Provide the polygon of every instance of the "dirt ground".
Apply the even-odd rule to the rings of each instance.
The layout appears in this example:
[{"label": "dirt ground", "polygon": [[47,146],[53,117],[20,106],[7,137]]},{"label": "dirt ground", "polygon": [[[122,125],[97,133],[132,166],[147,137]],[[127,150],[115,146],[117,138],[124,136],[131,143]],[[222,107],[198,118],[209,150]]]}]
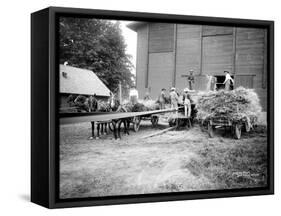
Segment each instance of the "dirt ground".
[{"label": "dirt ground", "polygon": [[60,198],[67,198],[90,197],[117,195],[187,191],[207,190],[266,186],[267,172],[267,140],[265,127],[259,127],[257,131],[243,134],[240,140],[236,140],[223,131],[217,131],[215,138],[209,138],[207,133],[196,126],[188,130],[173,130],[157,136],[144,138],[148,135],[167,128],[168,124],[162,124],[156,128],[152,127],[150,122],[142,122],[139,132],[135,133],[131,130],[129,136],[123,135],[121,140],[114,140],[112,134],[104,135],[98,140],[88,140],[90,133],[90,123],[64,125],[60,127]]}]

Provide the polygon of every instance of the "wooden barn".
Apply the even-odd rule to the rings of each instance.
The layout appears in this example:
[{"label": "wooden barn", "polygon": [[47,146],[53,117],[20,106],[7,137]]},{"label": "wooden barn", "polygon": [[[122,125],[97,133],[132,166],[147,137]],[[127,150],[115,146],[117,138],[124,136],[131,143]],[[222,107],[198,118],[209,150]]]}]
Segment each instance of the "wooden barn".
[{"label": "wooden barn", "polygon": [[206,90],[210,76],[215,76],[219,82],[223,82],[225,70],[229,71],[235,82],[235,87],[242,86],[255,89],[259,96],[264,110],[266,110],[267,102],[266,98],[267,90],[267,33],[265,29],[236,27],[230,27],[198,25],[159,23],[137,22],[133,22],[128,25],[129,28],[137,32],[137,51],[136,74],[136,84],[141,98],[145,95],[145,92],[150,92],[151,98],[156,98],[163,87],[167,89],[173,86],[179,89],[187,88],[187,79],[182,76],[189,74],[189,70],[194,70],[195,79],[194,90]]},{"label": "wooden barn", "polygon": [[82,95],[86,96],[95,95],[96,93],[96,97],[97,99],[106,100],[110,95],[110,91],[105,85],[97,76],[95,73],[89,70],[82,69],[74,67],[64,65],[60,65],[60,78],[59,76],[60,84],[60,107],[68,107],[69,105],[67,101],[70,94],[71,95],[75,96]]}]

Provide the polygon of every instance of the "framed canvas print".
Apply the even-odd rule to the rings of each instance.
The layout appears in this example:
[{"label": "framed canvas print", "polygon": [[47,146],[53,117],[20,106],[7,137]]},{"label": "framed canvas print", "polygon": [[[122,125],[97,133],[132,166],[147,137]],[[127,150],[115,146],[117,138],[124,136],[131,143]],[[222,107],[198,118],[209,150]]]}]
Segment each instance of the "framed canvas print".
[{"label": "framed canvas print", "polygon": [[274,81],[274,21],[268,21],[143,13],[51,7],[31,14],[31,94],[32,98],[31,189],[31,202],[50,208],[180,200],[273,194],[274,180],[273,154],[274,132]]}]

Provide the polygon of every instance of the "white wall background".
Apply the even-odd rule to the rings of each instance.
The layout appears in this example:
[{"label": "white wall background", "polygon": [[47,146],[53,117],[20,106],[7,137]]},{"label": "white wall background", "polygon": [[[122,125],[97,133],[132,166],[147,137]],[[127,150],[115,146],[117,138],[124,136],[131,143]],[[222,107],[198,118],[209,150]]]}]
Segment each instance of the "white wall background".
[{"label": "white wall background", "polygon": [[280,203],[280,147],[281,135],[277,132],[281,129],[276,123],[275,134],[276,132],[275,143],[276,196],[264,196],[203,200],[172,202],[145,204],[127,205],[49,210],[43,208],[29,202],[30,180],[30,13],[49,6],[58,6],[133,11],[212,16],[257,19],[275,20],[275,83],[276,87],[275,108],[275,121],[280,123],[280,100],[278,95],[281,91],[280,66],[278,59],[281,51],[279,41],[281,34],[281,21],[280,6],[276,0],[251,1],[241,0],[233,0],[229,1],[223,0],[195,0],[191,1],[185,0],[162,1],[142,0],[138,1],[128,0],[106,0],[102,1],[88,0],[73,1],[61,0],[35,0],[23,1],[7,0],[1,2],[0,13],[0,52],[1,76],[0,87],[1,91],[0,120],[1,134],[0,145],[0,189],[0,215],[7,215],[81,215],[202,215],[263,215],[276,214]]}]

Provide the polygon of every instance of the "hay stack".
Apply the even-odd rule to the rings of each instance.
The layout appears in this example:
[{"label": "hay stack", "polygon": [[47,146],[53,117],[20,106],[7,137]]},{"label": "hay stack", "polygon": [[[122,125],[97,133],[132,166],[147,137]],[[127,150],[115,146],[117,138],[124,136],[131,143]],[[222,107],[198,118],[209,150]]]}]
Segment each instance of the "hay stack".
[{"label": "hay stack", "polygon": [[226,117],[234,121],[238,121],[242,120],[251,121],[257,118],[259,114],[262,110],[258,96],[253,89],[247,89],[240,87],[232,91],[227,91],[223,90],[215,92],[209,92],[202,94],[198,101],[197,107],[198,111],[198,118],[201,120],[206,120],[213,117]]},{"label": "hay stack", "polygon": [[130,101],[123,101],[125,102],[121,105],[124,107],[130,112],[138,112],[147,111],[158,110],[160,108],[158,103],[157,103],[153,100],[138,100],[138,102],[137,103],[133,105]]}]

